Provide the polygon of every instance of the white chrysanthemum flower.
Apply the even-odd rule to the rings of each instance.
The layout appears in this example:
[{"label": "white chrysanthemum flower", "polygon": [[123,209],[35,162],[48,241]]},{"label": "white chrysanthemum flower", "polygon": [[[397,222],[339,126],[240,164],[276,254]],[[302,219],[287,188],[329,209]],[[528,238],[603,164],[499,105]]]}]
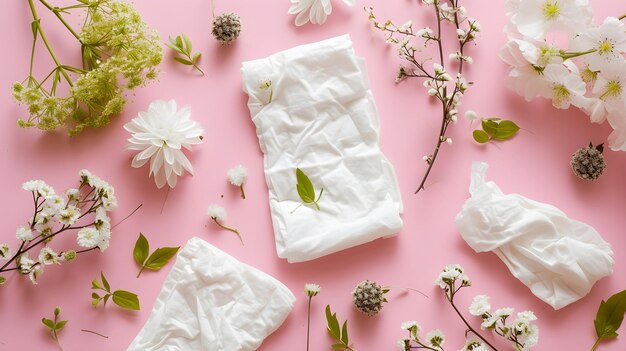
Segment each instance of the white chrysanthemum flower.
[{"label": "white chrysanthemum flower", "polygon": [[445,337],[442,331],[438,329],[437,329],[430,331],[426,336],[426,340],[431,347],[437,347],[441,348],[444,345],[445,341]]},{"label": "white chrysanthemum flower", "polygon": [[225,221],[227,217],[227,213],[225,209],[224,208],[220,206],[215,204],[210,204],[207,210],[207,213],[211,218],[221,222]]},{"label": "white chrysanthemum flower", "polygon": [[584,30],[573,39],[572,48],[575,51],[585,52],[594,50],[591,53],[584,55],[584,60],[589,66],[591,70],[596,71],[602,70],[608,65],[624,60],[622,53],[626,51],[626,25],[621,21],[614,17],[607,17],[604,22],[600,27],[591,27]]},{"label": "white chrysanthemum flower", "polygon": [[18,240],[25,241],[29,241],[33,239],[34,237],[31,228],[27,226],[22,225],[17,228],[16,232],[16,236]]},{"label": "white chrysanthemum flower", "polygon": [[58,264],[59,262],[59,256],[53,249],[48,246],[46,246],[41,249],[39,254],[38,257],[40,263],[46,265]]},{"label": "white chrysanthemum flower", "polygon": [[540,91],[540,95],[548,99],[552,99],[552,105],[557,108],[562,109],[567,109],[572,105],[579,107],[585,107],[588,103],[588,99],[584,97],[586,90],[586,84],[582,80],[575,65],[569,65],[570,70],[561,64],[550,64],[544,68],[543,73],[544,77],[550,84]]},{"label": "white chrysanthemum flower", "polygon": [[12,254],[12,252],[8,244],[1,244],[0,247],[0,260],[7,260],[11,258]]},{"label": "white chrysanthemum flower", "polygon": [[93,227],[86,227],[88,228],[83,228],[78,231],[77,236],[77,244],[82,247],[91,248],[96,247],[100,243],[101,239],[99,231]]},{"label": "white chrysanthemum flower", "polygon": [[514,311],[514,309],[509,307],[504,307],[506,308],[501,308],[494,311],[493,315],[500,318],[504,318],[510,316]]},{"label": "white chrysanthemum flower", "polygon": [[[327,16],[331,14],[332,8],[331,0],[291,0],[292,4],[288,11],[289,14],[297,14],[295,21],[296,26],[301,26],[309,22],[309,21],[314,24],[323,24],[326,20]],[[355,0],[343,0],[346,4],[350,6],[354,5]]]},{"label": "white chrysanthemum flower", "polygon": [[320,285],[316,284],[309,283],[305,284],[304,289],[305,294],[310,297],[316,296],[321,290],[321,289]]},{"label": "white chrysanthemum flower", "polygon": [[591,7],[588,0],[521,0],[516,10],[511,18],[511,22],[515,24],[520,33],[526,36],[539,40],[543,39],[547,32],[558,30],[567,32],[573,34],[581,28],[585,27],[591,23],[592,17]]},{"label": "white chrysanthemum flower", "polygon": [[57,214],[56,217],[59,222],[64,225],[70,226],[76,223],[80,217],[80,209],[73,205],[68,205],[65,209],[61,209]]},{"label": "white chrysanthemum flower", "polygon": [[476,297],[475,295],[473,302],[470,304],[469,309],[470,314],[474,315],[475,316],[481,316],[490,311],[491,307],[490,303],[489,302],[489,296],[483,295],[477,295]]},{"label": "white chrysanthemum flower", "polygon": [[202,143],[203,128],[198,123],[190,119],[190,107],[184,107],[178,110],[174,100],[166,101],[158,100],[151,103],[147,112],[140,112],[136,118],[127,123],[124,127],[132,136],[128,139],[129,143],[126,149],[141,151],[133,157],[132,167],[136,168],[143,167],[150,159],[150,175],[154,175],[154,179],[158,188],[162,188],[166,183],[173,189],[176,185],[178,176],[182,176],[185,170],[193,175],[192,165],[183,152],[183,148],[191,151],[191,146]]}]

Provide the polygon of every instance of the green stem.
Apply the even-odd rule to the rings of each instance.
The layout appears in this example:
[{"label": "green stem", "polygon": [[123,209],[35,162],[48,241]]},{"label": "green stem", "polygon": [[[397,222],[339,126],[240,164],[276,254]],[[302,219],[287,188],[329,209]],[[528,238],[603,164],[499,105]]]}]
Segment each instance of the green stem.
[{"label": "green stem", "polygon": [[[41,27],[41,23],[34,5],[33,0],[28,0],[29,6],[35,22],[39,22],[37,26],[37,30],[39,33],[43,41],[53,60],[57,66],[62,66],[52,48],[46,36]],[[65,70],[60,71],[70,86],[74,85],[73,84],[69,76]]]},{"label": "green stem", "polygon": [[202,75],[203,77],[205,74],[206,73],[195,64],[192,66],[199,71]]},{"label": "green stem", "polygon": [[480,334],[472,328],[460,312],[456,306],[453,301],[454,295],[452,295],[449,301],[451,305],[457,314],[461,319],[468,329],[470,331],[474,334],[479,338],[494,351],[499,351]]},{"label": "green stem", "polygon": [[563,52],[559,53],[559,56],[564,59],[564,60],[573,58],[578,57],[592,53],[598,51],[594,49],[592,49],[587,51],[581,52]]},{"label": "green stem", "polygon": [[243,240],[238,230],[224,225],[215,217],[212,217],[213,221],[221,228],[232,232],[236,234],[239,238],[243,246],[244,244]]},{"label": "green stem", "polygon": [[[599,344],[602,339],[599,337],[598,337],[593,345],[591,349],[591,351],[595,351],[597,348]],[[624,16],[621,17],[623,17],[626,16],[625,14]]]},{"label": "green stem", "polygon": [[140,278],[139,277],[144,270],[145,268],[146,267],[142,265],[142,266],[139,271],[136,277],[136,278]]},{"label": "green stem", "polygon": [[53,7],[48,3],[44,0],[39,0],[42,4],[52,12],[70,32],[80,43],[80,38],[79,36],[69,24],[65,20],[60,13],[58,8]]},{"label": "green stem", "polygon": [[307,349],[305,350],[309,351],[309,345],[310,327],[311,308],[311,304],[312,296],[309,296],[308,307],[308,313],[307,332]]}]

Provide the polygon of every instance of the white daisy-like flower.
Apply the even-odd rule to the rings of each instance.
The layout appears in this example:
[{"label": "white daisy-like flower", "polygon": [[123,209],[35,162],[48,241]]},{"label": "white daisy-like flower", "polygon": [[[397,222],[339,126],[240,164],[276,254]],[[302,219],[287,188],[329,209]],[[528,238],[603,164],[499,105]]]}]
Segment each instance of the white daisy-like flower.
[{"label": "white daisy-like flower", "polygon": [[183,148],[190,150],[192,146],[202,143],[203,128],[198,123],[190,119],[191,113],[189,107],[184,107],[178,110],[175,100],[166,101],[158,100],[151,103],[147,112],[140,112],[138,116],[124,126],[125,130],[132,134],[126,149],[140,151],[132,160],[132,167],[137,168],[141,167],[150,161],[150,175],[154,176],[155,184],[161,189],[166,183],[173,189],[176,185],[178,176],[182,176],[185,170],[193,175],[192,165],[183,152]]},{"label": "white daisy-like flower", "polygon": [[60,210],[56,215],[57,220],[64,225],[71,226],[77,222],[80,216],[80,209],[73,205],[69,205],[65,208]]},{"label": "white daisy-like flower", "polygon": [[321,289],[320,285],[311,283],[307,283],[306,285],[305,283],[304,290],[305,294],[310,297],[316,296],[321,290]]},{"label": "white daisy-like flower", "polygon": [[481,316],[490,311],[491,307],[490,303],[489,302],[489,296],[483,295],[477,295],[476,297],[475,295],[473,302],[470,304],[469,309],[470,314],[474,315],[475,316]]},{"label": "white daisy-like flower", "polygon": [[539,40],[543,39],[548,31],[565,31],[571,34],[575,34],[580,28],[584,28],[591,23],[592,17],[591,7],[588,0],[521,0],[519,3],[515,12],[511,18],[511,22],[516,25],[520,33],[526,36]]},{"label": "white daisy-like flower", "polygon": [[626,25],[621,21],[614,17],[607,17],[604,22],[600,27],[593,27],[587,28],[574,38],[572,45],[573,50],[583,52],[594,51],[583,56],[588,65],[591,70],[596,71],[602,70],[608,65],[615,63],[624,59],[621,53],[626,52]]},{"label": "white daisy-like flower", "polygon": [[107,214],[105,208],[101,207],[96,210],[95,224],[94,225],[99,234],[100,239],[97,245],[100,251],[104,251],[109,247],[109,243],[111,236],[111,228],[110,219]]},{"label": "white daisy-like flower", "polygon": [[437,347],[441,348],[444,345],[445,341],[445,337],[442,331],[438,329],[436,329],[427,333],[426,338],[426,340],[431,347]]},{"label": "white daisy-like flower", "polygon": [[93,227],[87,227],[79,230],[77,234],[77,244],[82,247],[91,248],[96,247],[100,243],[101,239],[99,231]]},{"label": "white daisy-like flower", "polygon": [[[309,22],[309,21],[314,24],[323,24],[326,20],[327,16],[331,14],[332,8],[331,0],[291,0],[292,4],[288,11],[289,14],[297,14],[295,21],[296,26],[301,26]],[[346,4],[350,6],[354,5],[355,0],[343,0]]]},{"label": "white daisy-like flower", "polygon": [[207,215],[211,218],[221,222],[225,221],[227,217],[227,213],[225,209],[224,208],[220,206],[215,204],[210,204],[207,210]]},{"label": "white daisy-like flower", "polygon": [[246,168],[241,165],[235,167],[228,170],[227,175],[229,182],[234,185],[240,188],[242,198],[244,199],[246,198],[244,189],[244,185],[247,179],[248,174]]},{"label": "white daisy-like flower", "polygon": [[31,228],[27,226],[22,225],[17,228],[16,232],[16,236],[18,240],[25,241],[29,241],[33,239],[34,237]]},{"label": "white daisy-like flower", "polygon": [[0,247],[0,260],[7,260],[11,258],[12,254],[10,247],[9,248],[8,244],[1,244]]},{"label": "white daisy-like flower", "polygon": [[43,264],[47,265],[58,264],[59,262],[59,256],[53,249],[48,246],[46,246],[41,249],[39,254],[38,257],[40,263]]}]

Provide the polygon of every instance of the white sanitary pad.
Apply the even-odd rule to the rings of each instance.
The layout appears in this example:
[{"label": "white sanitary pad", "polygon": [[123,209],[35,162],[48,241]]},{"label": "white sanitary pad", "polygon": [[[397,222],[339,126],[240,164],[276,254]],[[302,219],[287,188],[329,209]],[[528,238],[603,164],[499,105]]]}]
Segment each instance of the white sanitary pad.
[{"label": "white sanitary pad", "polygon": [[[248,104],[264,158],[264,167],[278,256],[292,262],[309,260],[397,233],[403,226],[401,218],[402,204],[398,185],[393,168],[379,148],[379,118],[370,88],[363,59],[356,56],[349,36],[345,35],[317,43],[300,46],[275,54],[268,58],[242,63],[243,89],[249,96]],[[300,167],[310,178],[317,191],[324,187],[319,212],[309,205],[292,212],[301,203],[296,188],[295,169]],[[270,80],[272,85],[266,89],[260,87]]]},{"label": "white sanitary pad", "polygon": [[166,279],[148,320],[144,327],[129,347],[127,351],[185,351],[192,350],[215,351],[252,351],[257,349],[266,337],[280,326],[293,308],[295,297],[287,287],[272,277],[254,268],[242,263],[199,238],[192,238],[178,255],[176,262]]},{"label": "white sanitary pad", "polygon": [[493,251],[507,266],[513,275],[529,287],[536,296],[557,310],[585,296],[597,280],[612,274],[614,261],[611,246],[601,238],[595,229],[584,223],[568,218],[564,213],[554,206],[529,199],[517,194],[504,194],[493,181],[485,182],[485,175],[488,165],[484,163],[473,163],[470,190],[471,195],[456,218],[456,224],[464,240],[477,252]]}]

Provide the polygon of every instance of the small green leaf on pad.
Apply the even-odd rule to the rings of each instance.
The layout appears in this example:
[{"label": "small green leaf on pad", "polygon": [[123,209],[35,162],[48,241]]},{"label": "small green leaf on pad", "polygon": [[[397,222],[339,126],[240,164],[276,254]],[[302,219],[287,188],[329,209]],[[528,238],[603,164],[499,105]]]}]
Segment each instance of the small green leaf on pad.
[{"label": "small green leaf on pad", "polygon": [[134,310],[139,310],[140,308],[138,297],[136,294],[123,290],[115,290],[112,295],[113,302],[120,307],[127,309]]}]

